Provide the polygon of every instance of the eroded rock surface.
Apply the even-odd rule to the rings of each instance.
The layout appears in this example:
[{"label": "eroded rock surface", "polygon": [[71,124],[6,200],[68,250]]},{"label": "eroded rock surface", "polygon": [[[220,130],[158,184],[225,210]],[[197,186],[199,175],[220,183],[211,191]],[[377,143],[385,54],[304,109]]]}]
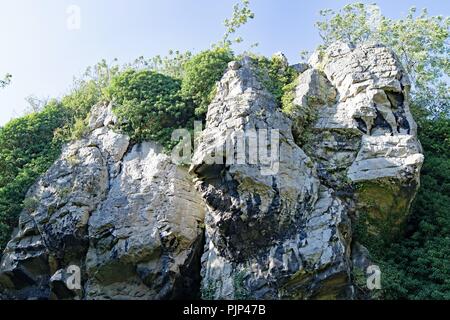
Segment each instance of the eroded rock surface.
[{"label": "eroded rock surface", "polygon": [[[321,184],[313,162],[294,141],[291,131],[291,121],[281,113],[273,97],[264,87],[255,66],[250,58],[244,58],[237,70],[233,62],[218,86],[218,93],[208,110],[206,128],[201,135],[191,171],[197,178],[197,186],[208,206],[206,221],[207,240],[202,261],[202,297],[218,299],[249,298],[262,299],[332,297],[344,296],[349,283],[349,262],[350,224],[344,205],[333,194],[332,190]],[[279,133],[279,140],[272,144],[270,150],[278,163],[256,161],[253,165],[251,158],[257,156],[258,160],[266,156],[248,143],[244,164],[225,160],[223,165],[208,162],[213,155],[219,160],[224,157],[228,141],[238,141],[246,133],[254,131],[267,130],[266,137],[270,137],[276,129]],[[263,145],[265,138],[259,137],[258,142]]]},{"label": "eroded rock surface", "polygon": [[[99,105],[93,109],[89,123],[90,131],[87,137],[66,146],[60,158],[30,190],[26,196],[30,205],[21,213],[19,226],[3,255],[0,272],[0,286],[7,295],[16,298],[39,299],[57,298],[114,299],[155,299],[177,297],[195,297],[195,293],[189,292],[199,281],[195,275],[196,261],[202,247],[203,232],[200,226],[203,220],[205,210],[186,170],[175,166],[155,143],[144,143],[131,147],[127,136],[114,132],[109,126],[116,122],[109,106]],[[71,266],[78,266],[81,271],[81,289],[72,291],[67,290],[65,283],[68,277],[67,270]]]},{"label": "eroded rock surface", "polygon": [[[176,166],[157,144],[149,142],[132,145],[128,136],[115,132],[113,127],[117,120],[112,111],[112,105],[97,105],[91,112],[89,131],[85,138],[67,145],[58,160],[29,190],[18,226],[2,257],[0,268],[0,299],[167,299],[188,298],[221,299],[322,299],[357,298],[353,274],[355,268],[363,270],[371,264],[368,250],[358,243],[353,228],[364,224],[368,233],[377,237],[390,236],[399,231],[418,188],[423,155],[409,107],[409,79],[395,55],[385,46],[368,44],[355,48],[338,42],[326,50],[316,53],[308,63],[292,66],[299,73],[291,107],[285,114],[265,85],[267,79],[251,58],[231,62],[217,88],[217,93],[208,110],[206,127],[198,138],[190,168]],[[67,287],[74,266],[80,269],[81,286],[73,290]],[[287,59],[279,52],[278,56],[287,66]]]},{"label": "eroded rock surface", "polygon": [[[391,236],[397,232],[405,218],[419,185],[419,175],[423,157],[408,103],[409,79],[392,51],[380,45],[369,44],[354,48],[338,43],[313,56],[308,67],[297,68],[300,72],[294,96],[294,107],[289,116],[292,122],[279,113],[274,99],[261,84],[260,74],[252,65],[251,59],[245,58],[238,69],[233,62],[218,86],[218,94],[209,108],[206,127],[195,155],[196,162],[190,169],[198,178],[197,185],[209,207],[206,220],[207,242],[203,258],[202,281],[203,297],[218,298],[353,298],[351,253],[352,223],[369,223],[366,231],[376,236]],[[225,161],[222,166],[208,164],[211,154],[220,158],[230,142],[241,132],[255,129],[280,130],[279,150],[280,162],[277,174],[264,174],[264,165],[242,165]],[[255,155],[256,151],[250,148],[247,156]],[[361,247],[356,242],[353,247]]]},{"label": "eroded rock surface", "polygon": [[[404,221],[419,186],[420,169],[424,160],[420,143],[417,138],[417,127],[409,109],[409,97],[410,83],[407,75],[394,53],[383,45],[367,44],[354,48],[342,43],[335,43],[324,52],[318,53],[311,58],[312,72],[317,72],[324,78],[322,91],[311,95],[317,104],[303,103],[301,90],[297,90],[299,110],[303,110],[305,106],[317,116],[311,127],[312,134],[304,146],[305,151],[317,162],[321,181],[341,193],[344,198],[351,198],[356,209],[356,214],[365,216],[378,222],[370,226],[371,233],[379,233],[381,224],[390,233],[394,233],[399,224]],[[337,92],[335,99],[325,101],[323,92]]]}]

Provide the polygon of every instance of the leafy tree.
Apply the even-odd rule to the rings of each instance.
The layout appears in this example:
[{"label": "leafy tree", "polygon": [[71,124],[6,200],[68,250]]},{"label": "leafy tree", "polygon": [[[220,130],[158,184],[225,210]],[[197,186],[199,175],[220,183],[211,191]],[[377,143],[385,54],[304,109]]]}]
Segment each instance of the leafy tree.
[{"label": "leafy tree", "polygon": [[421,187],[412,208],[404,235],[397,240],[390,243],[363,243],[370,248],[372,257],[382,268],[382,285],[384,289],[384,297],[390,299],[450,299],[450,267],[448,263],[450,254],[450,121],[448,77],[450,73],[449,52],[449,33],[450,19],[439,16],[429,16],[425,8],[419,15],[413,7],[404,19],[395,20],[382,16],[379,8],[375,5],[368,6],[361,3],[355,3],[346,6],[340,11],[324,10],[320,13],[326,20],[316,23],[325,46],[337,40],[343,41],[356,45],[365,41],[374,41],[382,43],[392,48],[399,58],[409,74],[413,83],[412,94],[413,110],[419,125],[419,137],[424,148],[425,162],[422,170]]},{"label": "leafy tree", "polygon": [[237,37],[234,39],[230,39],[237,31],[240,28],[244,25],[247,24],[250,19],[254,19],[255,16],[253,11],[250,8],[250,4],[249,0],[242,0],[241,3],[238,3],[233,6],[233,13],[231,18],[224,21],[224,24],[226,28],[226,31],[221,42],[220,41],[218,47],[231,47],[233,43],[240,43],[243,41],[242,37]]},{"label": "leafy tree", "polygon": [[150,140],[159,141],[168,148],[170,145],[170,139],[173,129],[188,127],[193,120],[194,110],[193,106],[183,100],[180,93],[181,85],[181,81],[152,71],[146,70],[138,71],[130,69],[114,77],[105,91],[106,97],[115,102],[115,111],[119,118],[123,130],[129,134],[136,141]]},{"label": "leafy tree", "polygon": [[386,45],[394,50],[408,73],[413,83],[412,98],[418,102],[413,105],[417,108],[419,106],[425,108],[433,117],[443,113],[450,115],[448,104],[450,97],[450,92],[447,79],[450,75],[450,63],[448,58],[450,54],[449,38],[450,18],[439,16],[429,16],[425,8],[420,14],[413,6],[404,19],[391,19],[382,15],[378,6],[374,5],[366,5],[362,3],[355,3],[344,6],[339,12],[329,9],[323,10],[319,13],[325,19],[316,23],[325,46],[339,40],[355,45],[367,41],[375,41]]}]

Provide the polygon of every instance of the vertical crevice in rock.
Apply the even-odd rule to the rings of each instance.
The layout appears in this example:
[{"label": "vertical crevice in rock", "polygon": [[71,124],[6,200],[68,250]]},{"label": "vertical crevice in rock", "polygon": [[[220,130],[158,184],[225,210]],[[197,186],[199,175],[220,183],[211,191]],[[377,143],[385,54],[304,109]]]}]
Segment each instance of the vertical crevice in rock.
[{"label": "vertical crevice in rock", "polygon": [[170,299],[177,300],[197,300],[201,298],[201,261],[205,244],[205,235],[203,230],[201,236],[197,239],[193,245],[194,249],[190,255],[185,265],[180,268],[180,272],[178,277],[174,284],[174,289]]},{"label": "vertical crevice in rock", "polygon": [[[218,86],[217,95],[208,109],[206,128],[203,132],[199,146],[194,155],[194,164],[191,168],[191,174],[204,173],[196,176],[198,187],[209,208],[206,217],[206,246],[202,261],[202,297],[208,299],[273,299],[308,298],[322,296],[319,288],[330,287],[330,296],[340,296],[349,283],[348,238],[341,236],[339,224],[349,223],[344,206],[327,187],[321,185],[313,162],[294,141],[291,130],[291,121],[281,114],[273,97],[259,81],[260,76],[251,59],[247,57],[239,62],[233,62]],[[262,163],[252,164],[249,160],[250,151],[245,151],[246,163],[229,163],[221,173],[210,169],[211,165],[208,160],[212,152],[223,150],[226,142],[241,134],[253,130],[279,130],[279,166],[275,172],[265,172]],[[325,101],[333,100],[335,95],[332,90],[326,91],[322,90]],[[321,83],[326,81],[318,73],[311,76]],[[209,176],[203,172],[210,172],[213,176]],[[229,192],[231,183],[233,192]]]}]

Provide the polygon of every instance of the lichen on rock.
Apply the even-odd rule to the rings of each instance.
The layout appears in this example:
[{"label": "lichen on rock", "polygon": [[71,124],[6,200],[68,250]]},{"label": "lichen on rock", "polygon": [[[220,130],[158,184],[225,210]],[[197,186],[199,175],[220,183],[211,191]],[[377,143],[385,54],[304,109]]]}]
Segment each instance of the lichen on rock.
[{"label": "lichen on rock", "polygon": [[[12,299],[170,299],[189,298],[218,299],[352,299],[358,296],[364,270],[370,263],[370,252],[360,243],[364,238],[389,239],[401,230],[420,183],[420,171],[424,159],[415,124],[409,109],[409,79],[394,53],[384,46],[370,43],[355,47],[336,42],[327,49],[316,52],[308,63],[290,67],[283,54],[276,55],[284,65],[299,73],[298,78],[289,85],[284,108],[280,109],[278,98],[264,83],[268,76],[253,57],[231,62],[215,90],[215,96],[208,108],[205,128],[197,139],[191,166],[187,168],[174,164],[157,143],[150,141],[133,144],[128,136],[115,132],[116,117],[112,114],[112,105],[99,104],[92,109],[85,138],[66,144],[60,157],[28,192],[18,226],[2,257],[0,268],[0,297]],[[68,289],[66,283],[71,265],[80,267],[81,287],[75,290]]]},{"label": "lichen on rock", "polygon": [[[190,290],[197,285],[196,258],[202,246],[203,236],[202,224],[205,210],[186,171],[172,164],[169,158],[156,143],[144,143],[131,146],[129,137],[115,132],[113,126],[116,120],[111,111],[111,105],[98,105],[93,108],[89,124],[89,133],[85,138],[68,144],[57,161],[48,171],[29,191],[27,197],[37,200],[37,207],[23,210],[20,219],[19,226],[3,255],[0,270],[0,286],[7,295],[15,298],[58,299],[80,298],[85,299],[152,299],[178,297],[197,297]],[[64,289],[65,270],[73,265],[81,269],[82,290],[74,291]]]}]

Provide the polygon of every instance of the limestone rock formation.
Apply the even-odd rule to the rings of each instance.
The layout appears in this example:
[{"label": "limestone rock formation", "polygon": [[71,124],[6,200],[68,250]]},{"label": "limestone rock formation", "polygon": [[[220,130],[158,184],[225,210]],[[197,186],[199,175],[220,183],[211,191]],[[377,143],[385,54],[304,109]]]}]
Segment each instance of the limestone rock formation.
[{"label": "limestone rock formation", "polygon": [[[218,87],[218,94],[209,108],[206,127],[195,155],[196,161],[190,170],[197,176],[197,185],[208,205],[206,220],[207,243],[203,258],[202,280],[203,296],[216,299],[248,297],[260,299],[295,298],[353,298],[351,250],[352,234],[351,220],[355,224],[367,224],[368,232],[377,236],[390,236],[396,233],[406,216],[419,185],[419,175],[423,157],[408,103],[409,79],[391,50],[380,45],[370,44],[355,48],[338,43],[328,49],[313,56],[307,69],[301,67],[290,117],[293,125],[278,111],[275,101],[263,86],[250,59],[244,59],[240,69],[230,67]],[[264,165],[243,165],[225,161],[223,166],[207,163],[211,156],[224,157],[221,151],[229,148],[228,141],[233,141],[240,131],[248,131],[253,129],[280,130],[279,167],[276,175],[264,174]],[[256,151],[249,150],[247,156],[254,155]]]},{"label": "limestone rock formation", "polygon": [[[109,106],[99,105],[93,109],[89,125],[91,130],[87,137],[66,146],[60,158],[30,190],[26,197],[33,203],[21,213],[19,226],[3,255],[0,270],[0,287],[6,295],[16,298],[38,299],[59,298],[113,299],[155,299],[183,296],[200,280],[195,278],[196,258],[202,248],[203,234],[201,227],[205,211],[198,195],[193,188],[187,171],[172,164],[169,157],[161,152],[160,147],[153,143],[136,144],[131,148],[128,136],[114,132],[109,126],[116,122]],[[66,288],[64,281],[67,277],[67,269],[72,266],[80,267],[82,281],[80,290],[71,291]]]},{"label": "limestone rock formation", "polygon": [[[369,227],[374,234],[381,232],[379,225],[385,225],[384,229],[391,233],[404,221],[419,186],[420,169],[424,160],[420,143],[417,138],[417,127],[409,109],[409,97],[410,83],[407,75],[394,53],[384,46],[370,43],[354,48],[342,43],[336,43],[323,52],[312,57],[310,63],[314,71],[320,74],[322,79],[322,91],[311,92],[316,104],[304,103],[300,84],[297,91],[300,110],[306,105],[318,116],[311,127],[312,135],[303,148],[318,163],[319,173],[322,182],[353,200],[357,216],[363,215],[377,222]],[[335,99],[324,99],[324,92],[335,92]]]},{"label": "limestone rock formation", "polygon": [[[155,142],[133,144],[127,136],[116,132],[112,105],[98,105],[90,112],[89,131],[83,139],[68,144],[57,161],[29,190],[18,226],[2,257],[0,267],[0,297],[12,299],[170,299],[183,298],[226,299],[350,299],[359,297],[354,285],[353,270],[370,266],[369,252],[359,242],[354,233],[355,226],[364,226],[367,233],[379,237],[389,237],[399,231],[418,188],[423,155],[409,107],[409,79],[392,50],[380,45],[366,44],[356,48],[337,42],[326,50],[315,53],[308,63],[292,66],[299,73],[291,108],[283,114],[278,102],[265,86],[266,76],[251,57],[231,62],[217,86],[216,95],[208,109],[205,129],[197,138],[191,168],[175,165]],[[80,286],[73,287],[73,274],[80,270]],[[287,63],[287,59],[279,52],[278,57]]]},{"label": "limestone rock formation", "polygon": [[[350,265],[349,261],[350,225],[345,208],[340,200],[334,196],[332,191],[320,182],[313,162],[294,141],[291,131],[291,121],[280,112],[272,95],[264,88],[251,59],[244,58],[239,69],[230,67],[218,86],[218,93],[208,110],[206,128],[203,132],[190,171],[197,176],[197,186],[208,206],[206,222],[206,246],[202,261],[202,296],[216,299],[247,298],[262,299],[295,298],[343,297],[349,285]],[[229,159],[222,165],[209,161],[211,157],[223,158],[227,149],[227,141],[232,141],[239,148],[241,137],[253,130],[267,132],[265,137],[257,137],[258,146],[247,145],[246,159],[240,164],[237,159]],[[264,161],[264,151],[259,146],[265,144],[276,129],[280,135],[270,150],[277,163],[256,161],[252,165],[252,155]]]}]

